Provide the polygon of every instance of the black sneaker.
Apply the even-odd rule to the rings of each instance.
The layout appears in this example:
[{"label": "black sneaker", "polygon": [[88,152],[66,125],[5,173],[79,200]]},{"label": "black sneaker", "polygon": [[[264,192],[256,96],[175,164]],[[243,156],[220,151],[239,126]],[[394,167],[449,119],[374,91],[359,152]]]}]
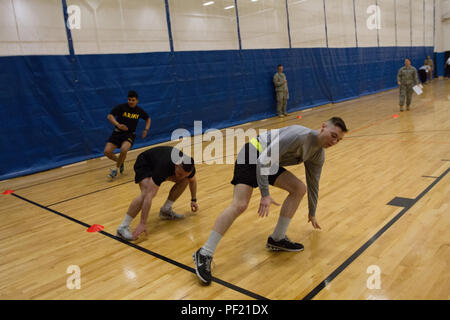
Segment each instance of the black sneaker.
[{"label": "black sneaker", "polygon": [[275,241],[270,235],[269,237],[266,246],[270,249],[276,251],[282,251],[297,252],[302,251],[304,250],[304,246],[300,243],[296,243],[291,241],[286,235],[285,238],[278,241]]},{"label": "black sneaker", "polygon": [[123,174],[124,170],[124,163],[122,163],[122,165],[120,167],[120,173]]},{"label": "black sneaker", "polygon": [[208,286],[211,282],[211,263],[213,258],[211,256],[200,254],[201,248],[200,249],[196,251],[193,255],[193,259],[196,267],[196,273],[200,280]]}]

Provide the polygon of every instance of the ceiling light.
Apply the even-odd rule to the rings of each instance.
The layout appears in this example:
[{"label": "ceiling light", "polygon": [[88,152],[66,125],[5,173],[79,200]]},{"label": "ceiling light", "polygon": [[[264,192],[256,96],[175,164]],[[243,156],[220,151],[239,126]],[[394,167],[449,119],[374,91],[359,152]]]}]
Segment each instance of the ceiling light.
[{"label": "ceiling light", "polygon": [[204,5],[202,6],[206,6],[214,4],[214,1],[210,1],[202,4]]},{"label": "ceiling light", "polygon": [[234,8],[234,5],[231,5],[224,8],[226,10]]}]

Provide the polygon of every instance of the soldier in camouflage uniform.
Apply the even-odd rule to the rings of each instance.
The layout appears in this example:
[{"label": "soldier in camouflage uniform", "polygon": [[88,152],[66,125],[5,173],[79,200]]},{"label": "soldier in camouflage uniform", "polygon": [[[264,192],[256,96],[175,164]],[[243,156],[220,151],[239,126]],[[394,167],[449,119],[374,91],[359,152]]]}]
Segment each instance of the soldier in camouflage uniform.
[{"label": "soldier in camouflage uniform", "polygon": [[405,61],[405,66],[401,68],[398,72],[397,79],[398,84],[400,88],[400,95],[399,99],[400,111],[404,111],[403,107],[405,102],[406,97],[406,109],[409,111],[413,92],[413,87],[418,84],[418,75],[417,71],[415,67],[411,66],[411,61],[407,58]]},{"label": "soldier in camouflage uniform", "polygon": [[278,72],[274,75],[273,80],[273,82],[275,87],[277,103],[277,113],[279,117],[283,117],[288,115],[286,110],[287,104],[287,100],[289,97],[287,82],[285,74],[283,72],[283,67],[282,65],[278,65]]},{"label": "soldier in camouflage uniform", "polygon": [[434,63],[432,59],[431,60],[430,56],[427,56],[427,58],[424,63],[424,65],[428,65],[430,68],[431,69],[429,73],[427,73],[427,76],[428,80],[432,80],[433,78],[434,67]]}]

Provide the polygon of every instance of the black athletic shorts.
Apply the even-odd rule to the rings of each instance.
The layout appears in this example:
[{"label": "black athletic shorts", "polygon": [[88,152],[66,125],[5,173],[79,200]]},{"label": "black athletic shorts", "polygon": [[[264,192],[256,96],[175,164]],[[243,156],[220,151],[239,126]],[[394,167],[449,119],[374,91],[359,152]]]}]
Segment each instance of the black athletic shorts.
[{"label": "black athletic shorts", "polygon": [[[250,151],[253,156],[253,160],[255,159],[254,152],[256,152],[256,158],[259,157],[259,153],[255,147],[248,142],[241,150],[238,155],[238,160],[243,156],[242,152],[245,152],[245,164],[238,164],[236,159],[234,170],[234,175],[231,184],[235,185],[239,184],[243,184],[248,185],[254,188],[258,187],[256,172],[257,168],[256,163],[254,164],[249,163],[250,155]],[[270,185],[274,185],[276,180],[286,169],[282,167],[279,167],[278,172],[272,175],[268,176]]]},{"label": "black athletic shorts", "polygon": [[[185,155],[179,150],[173,147],[165,146],[159,146],[147,150],[138,155],[134,166],[135,176],[135,183],[140,183],[143,179],[151,177],[154,183],[159,187],[168,178],[175,175],[175,165],[172,159],[172,154],[175,149],[181,158]],[[188,177],[189,179],[194,177],[196,173],[195,165],[191,173]],[[192,164],[193,162],[192,158],[188,157]]]},{"label": "black athletic shorts", "polygon": [[132,146],[134,143],[134,141],[136,137],[136,134],[132,132],[117,132],[115,129],[112,134],[109,138],[107,142],[109,142],[113,144],[119,148],[121,147],[123,142],[126,141],[130,142]]},{"label": "black athletic shorts", "polygon": [[147,161],[146,160],[142,154],[140,154],[137,158],[135,164],[134,163],[135,178],[135,182],[136,184],[140,183],[143,179],[154,176],[153,175],[153,171],[154,169],[152,164]]}]

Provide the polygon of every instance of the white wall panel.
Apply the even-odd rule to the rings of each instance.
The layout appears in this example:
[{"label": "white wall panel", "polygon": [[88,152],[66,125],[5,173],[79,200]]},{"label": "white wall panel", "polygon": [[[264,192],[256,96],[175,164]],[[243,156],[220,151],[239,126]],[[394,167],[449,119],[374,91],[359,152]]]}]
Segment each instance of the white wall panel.
[{"label": "white wall panel", "polygon": [[410,0],[396,0],[397,4],[397,46],[411,46],[411,33],[410,23],[411,25],[410,18]]},{"label": "white wall panel", "polygon": [[328,43],[329,47],[356,47],[355,27],[354,20],[353,0],[326,0],[326,16],[328,35]]},{"label": "white wall panel", "polygon": [[425,0],[425,26],[424,24],[425,32],[425,45],[428,46],[433,46],[434,44],[434,38],[433,40],[434,34],[434,7],[433,0]]},{"label": "white wall panel", "polygon": [[170,51],[169,37],[167,27],[165,5],[163,0],[67,0],[68,6],[73,5],[79,6],[81,10],[81,28],[71,30],[75,52],[77,54],[133,53],[167,51]]},{"label": "white wall panel", "polygon": [[58,55],[69,54],[61,0],[0,0],[0,56],[21,55]]},{"label": "white wall panel", "polygon": [[287,24],[286,2],[283,0],[260,0],[256,1],[246,0],[239,0],[238,3],[240,29],[241,33],[242,47],[244,49],[277,48],[289,48],[289,40]]},{"label": "white wall panel", "polygon": [[381,15],[381,25],[379,31],[379,38],[380,46],[396,46],[396,37],[395,14],[395,0],[377,0],[378,6],[380,7]]},{"label": "white wall panel", "polygon": [[424,46],[424,15],[423,0],[412,0],[411,4],[412,20],[412,46]]},{"label": "white wall panel", "polygon": [[[355,3],[355,8],[357,25],[357,29],[358,47],[374,47],[378,46],[377,33],[377,27],[382,27],[382,23],[381,18],[383,16],[383,12],[375,10],[376,2],[375,0],[356,0]],[[368,9],[372,9],[368,12]],[[379,18],[376,18],[378,14]]]},{"label": "white wall panel", "polygon": [[292,47],[298,48],[321,47],[326,47],[326,43],[325,22],[323,2],[315,0],[288,0],[289,14],[289,19],[291,38]]},{"label": "white wall panel", "polygon": [[[230,50],[239,48],[236,19],[236,13],[234,5],[234,0],[216,0],[212,1],[200,0],[169,0],[174,47],[175,51],[215,50]],[[214,2],[209,5],[203,5],[208,2]]]}]

